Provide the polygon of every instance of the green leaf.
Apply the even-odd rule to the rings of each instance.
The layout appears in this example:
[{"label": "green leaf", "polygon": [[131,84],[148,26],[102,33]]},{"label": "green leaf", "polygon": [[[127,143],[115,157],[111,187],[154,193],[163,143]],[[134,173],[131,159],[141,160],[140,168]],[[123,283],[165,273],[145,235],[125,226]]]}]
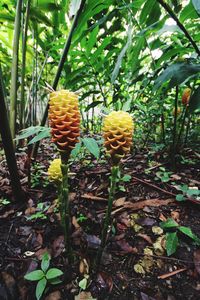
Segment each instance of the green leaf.
[{"label": "green leaf", "polygon": [[[187,6],[185,6],[181,12],[180,16],[180,20],[182,23],[186,20],[190,19],[194,19],[198,18],[198,15],[191,1],[190,2]],[[198,1],[200,0],[196,0]]]},{"label": "green leaf", "polygon": [[168,219],[166,220],[168,221],[161,222],[160,226],[162,227],[160,228],[167,229],[172,228],[176,228],[180,225],[178,223],[171,218],[170,218]]},{"label": "green leaf", "polygon": [[166,236],[166,247],[167,255],[169,256],[176,252],[176,251],[178,244],[178,240],[177,233],[175,232],[171,233],[167,233]]},{"label": "green leaf", "polygon": [[194,7],[198,14],[199,16],[200,14],[200,1],[198,0],[192,0],[192,3]]},{"label": "green leaf", "polygon": [[195,241],[197,244],[200,244],[200,240],[192,231],[189,227],[181,226],[178,228],[178,230]]},{"label": "green leaf", "polygon": [[25,279],[28,280],[33,281],[37,281],[41,279],[45,276],[44,272],[41,270],[36,270],[34,271],[29,273],[24,276]]},{"label": "green leaf", "polygon": [[50,257],[48,253],[47,252],[42,256],[41,269],[45,272],[48,270],[50,262]]},{"label": "green leaf", "polygon": [[156,3],[156,0],[147,0],[141,11],[140,18],[140,23],[142,24],[146,21],[148,16],[151,12],[153,8],[155,3]]},{"label": "green leaf", "polygon": [[200,64],[190,64],[183,62],[185,63],[176,63],[167,67],[162,73],[155,81],[154,90],[158,89],[162,84],[166,82],[170,79],[169,88],[171,88],[177,85],[179,85],[191,76],[199,73],[200,71]]},{"label": "green leaf", "polygon": [[46,274],[46,278],[49,280],[60,276],[64,274],[63,273],[60,269],[55,268],[51,268],[51,270],[50,268]]},{"label": "green leaf", "polygon": [[194,112],[195,110],[200,108],[200,85],[194,92],[191,97],[190,100],[189,104],[189,108],[190,112]]},{"label": "green leaf", "polygon": [[117,61],[115,65],[114,69],[111,76],[111,83],[115,83],[114,82],[116,79],[119,73],[119,70],[121,66],[123,57],[125,56],[126,52],[129,47],[129,46],[131,43],[132,38],[131,33],[131,27],[129,26],[127,34],[128,36],[127,41],[125,45],[122,49],[117,59]]},{"label": "green leaf", "polygon": [[83,290],[85,290],[87,286],[87,278],[83,278],[79,283],[79,287]]},{"label": "green leaf", "polygon": [[45,289],[47,282],[46,278],[42,278],[37,284],[36,289],[36,296],[37,300],[41,300],[40,299]]},{"label": "green leaf", "polygon": [[44,128],[42,131],[37,134],[34,138],[29,141],[28,145],[32,144],[45,138],[51,137],[50,136],[50,128]]},{"label": "green leaf", "polygon": [[122,181],[125,182],[129,182],[130,181],[132,177],[129,175],[125,175],[122,177]]},{"label": "green leaf", "polygon": [[76,144],[75,148],[72,150],[71,155],[75,158],[77,156],[81,149],[82,142],[80,140],[80,142]]},{"label": "green leaf", "polygon": [[84,145],[88,151],[92,154],[98,159],[100,154],[100,150],[98,145],[95,139],[91,138],[83,138],[82,141],[84,144]]},{"label": "green leaf", "polygon": [[188,189],[187,191],[187,195],[190,196],[198,196],[200,193],[200,191],[197,189]]},{"label": "green leaf", "polygon": [[25,129],[20,131],[20,136],[19,134],[16,138],[16,140],[21,139],[23,139],[31,136],[36,134],[42,130],[44,128],[40,126],[31,126]]},{"label": "green leaf", "polygon": [[176,196],[176,200],[179,201],[185,201],[186,199],[183,194],[177,194]]}]

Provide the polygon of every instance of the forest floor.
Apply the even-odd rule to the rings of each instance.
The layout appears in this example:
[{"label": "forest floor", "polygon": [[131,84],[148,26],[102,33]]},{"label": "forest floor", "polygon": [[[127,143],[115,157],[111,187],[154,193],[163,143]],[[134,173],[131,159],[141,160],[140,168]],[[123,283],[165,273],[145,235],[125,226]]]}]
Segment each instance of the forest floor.
[{"label": "forest floor", "polygon": [[[200,247],[190,238],[180,232],[178,236],[179,240],[176,252],[172,256],[167,256],[165,233],[159,224],[170,218],[174,219],[179,225],[188,227],[200,238],[200,200],[195,200],[194,196],[187,195],[186,201],[176,201],[176,195],[180,193],[180,185],[193,189],[200,189],[200,154],[190,149],[185,150],[177,166],[176,172],[171,171],[164,153],[146,149],[128,156],[121,164],[122,177],[119,181],[112,213],[113,222],[98,272],[92,272],[92,266],[94,258],[100,243],[99,235],[107,205],[110,170],[109,164],[104,160],[99,161],[90,158],[77,162],[72,163],[70,167],[70,202],[72,217],[72,242],[76,257],[74,264],[69,266],[64,255],[64,240],[58,210],[56,190],[55,186],[48,182],[47,171],[49,163],[56,155],[46,142],[40,150],[37,162],[31,165],[31,183],[28,188],[29,177],[28,172],[29,164],[26,153],[22,150],[18,152],[17,158],[24,190],[27,196],[27,204],[17,203],[13,205],[6,162],[1,150],[0,157],[0,296],[0,300],[26,300],[35,299],[35,282],[31,282],[24,279],[24,275],[40,267],[40,261],[43,254],[47,251],[51,256],[51,266],[61,269],[65,274],[62,278],[62,284],[50,286],[46,294],[42,299],[48,300],[69,299],[124,299],[145,300],[164,299],[169,300],[200,299]],[[84,277],[88,283],[85,291],[81,291],[79,284]]]}]

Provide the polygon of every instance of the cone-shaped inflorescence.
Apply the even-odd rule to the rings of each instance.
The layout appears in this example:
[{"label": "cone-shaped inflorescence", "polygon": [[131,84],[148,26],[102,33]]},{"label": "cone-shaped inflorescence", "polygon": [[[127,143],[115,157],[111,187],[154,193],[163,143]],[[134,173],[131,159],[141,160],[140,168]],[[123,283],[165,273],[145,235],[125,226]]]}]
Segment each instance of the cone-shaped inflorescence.
[{"label": "cone-shaped inflorescence", "polygon": [[50,94],[49,111],[49,117],[52,137],[52,141],[57,145],[58,149],[65,152],[69,156],[72,149],[74,148],[80,134],[80,114],[78,106],[78,96],[74,93],[67,90],[61,90],[59,91],[55,91]]},{"label": "cone-shaped inflorescence", "polygon": [[50,164],[49,168],[48,169],[48,176],[50,181],[53,182],[57,183],[58,184],[62,182],[62,178],[61,165],[61,159],[54,159]]},{"label": "cone-shaped inflorescence", "polygon": [[132,118],[129,114],[129,113],[122,111],[114,111],[109,114],[109,115],[105,117],[103,129],[104,143],[108,153],[110,153],[112,161],[114,164],[118,164],[121,158],[122,158],[126,155],[125,154],[129,152],[132,145],[133,127],[133,122]]},{"label": "cone-shaped inflorescence", "polygon": [[133,125],[132,117],[126,112],[120,111],[115,111],[110,113],[107,117],[105,117],[103,129],[104,140],[104,144],[108,152],[110,153],[113,164],[111,168],[110,187],[109,193],[108,204],[101,235],[101,244],[98,251],[95,264],[96,269],[98,269],[101,259],[104,248],[105,248],[109,225],[111,224],[111,218],[112,206],[115,194],[118,174],[119,170],[119,165],[120,159],[124,157],[126,153],[129,152],[132,145]]},{"label": "cone-shaped inflorescence", "polygon": [[69,262],[71,262],[73,258],[70,237],[70,228],[71,220],[69,204],[69,198],[68,175],[68,160],[72,149],[74,148],[80,134],[80,114],[78,106],[78,96],[74,93],[67,90],[63,90],[59,91],[55,91],[50,94],[49,109],[49,116],[52,138],[52,140],[57,146],[60,151],[61,157],[61,161],[62,183],[58,185],[59,191],[59,196],[61,211],[61,219],[63,227],[65,239],[65,247]]},{"label": "cone-shaped inflorescence", "polygon": [[185,88],[187,89],[184,89],[182,96],[182,104],[186,106],[189,104],[191,93],[191,89],[189,88]]}]

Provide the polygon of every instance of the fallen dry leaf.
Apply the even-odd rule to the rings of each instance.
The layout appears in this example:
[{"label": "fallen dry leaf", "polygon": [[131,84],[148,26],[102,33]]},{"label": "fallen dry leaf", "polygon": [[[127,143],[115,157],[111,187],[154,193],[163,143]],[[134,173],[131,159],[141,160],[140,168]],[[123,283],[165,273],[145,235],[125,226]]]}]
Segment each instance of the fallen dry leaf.
[{"label": "fallen dry leaf", "polygon": [[96,300],[96,298],[93,298],[90,292],[88,292],[82,291],[82,292],[75,296],[75,300]]},{"label": "fallen dry leaf", "polygon": [[173,205],[177,205],[177,204],[174,199],[159,199],[155,198],[157,199],[151,199],[147,200],[139,201],[135,203],[129,202],[131,201],[127,202],[124,203],[123,207],[118,208],[112,212],[112,216],[113,215],[126,208],[134,211],[142,209],[147,206],[159,207],[160,206],[165,206],[171,203],[175,204]]},{"label": "fallen dry leaf", "polygon": [[116,207],[123,206],[126,200],[126,197],[123,197],[119,198],[113,202],[113,205]]},{"label": "fallen dry leaf", "polygon": [[188,269],[186,268],[183,268],[176,270],[172,272],[168,273],[158,276],[158,279],[166,279],[167,278],[175,275]]},{"label": "fallen dry leaf", "polygon": [[80,197],[87,200],[98,201],[106,201],[107,203],[108,199],[106,198],[100,197],[89,194],[84,194]]}]

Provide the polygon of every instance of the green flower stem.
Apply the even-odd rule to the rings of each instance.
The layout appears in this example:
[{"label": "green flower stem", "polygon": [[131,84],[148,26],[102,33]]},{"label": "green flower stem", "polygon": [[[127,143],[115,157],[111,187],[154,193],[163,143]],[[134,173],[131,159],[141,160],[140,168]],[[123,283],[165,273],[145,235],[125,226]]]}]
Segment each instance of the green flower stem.
[{"label": "green flower stem", "polygon": [[116,189],[117,177],[119,169],[119,166],[117,165],[113,165],[111,169],[111,176],[110,189],[109,194],[108,205],[105,218],[104,221],[103,228],[101,236],[101,244],[98,251],[95,264],[97,270],[100,263],[103,251],[105,247],[107,238],[108,228],[111,222],[111,218],[112,206]]},{"label": "green flower stem", "polygon": [[62,176],[63,174],[62,184],[60,190],[60,195],[59,199],[61,204],[61,220],[64,231],[65,245],[67,256],[70,264],[73,260],[73,258],[72,251],[70,237],[70,226],[71,222],[70,217],[69,200],[69,196],[68,177],[68,162],[65,158],[61,157],[61,162],[62,160],[61,166]]}]

